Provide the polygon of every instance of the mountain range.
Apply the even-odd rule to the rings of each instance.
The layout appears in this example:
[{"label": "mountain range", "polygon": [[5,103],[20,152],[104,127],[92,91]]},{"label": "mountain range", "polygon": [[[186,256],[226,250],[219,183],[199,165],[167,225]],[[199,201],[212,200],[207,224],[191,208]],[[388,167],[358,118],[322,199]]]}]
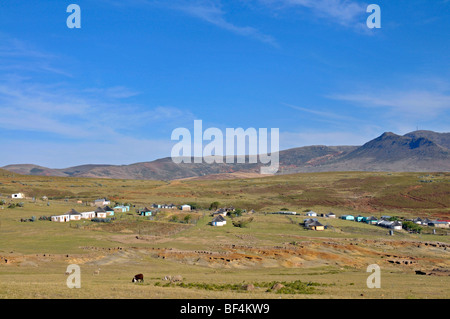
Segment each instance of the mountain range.
[{"label": "mountain range", "polygon": [[[280,151],[279,156],[280,167],[277,174],[287,174],[303,172],[352,171],[424,172],[450,172],[450,133],[441,133],[421,130],[402,135],[387,132],[361,146],[325,146],[321,145],[301,147]],[[27,175],[124,179],[170,180],[191,178],[200,179],[220,179],[242,177],[254,177],[259,176],[260,167],[265,164],[236,163],[230,164],[184,163],[176,164],[168,157],[149,162],[136,163],[127,165],[84,165],[60,169],[54,169],[31,164],[8,165],[3,167],[6,171]]]}]

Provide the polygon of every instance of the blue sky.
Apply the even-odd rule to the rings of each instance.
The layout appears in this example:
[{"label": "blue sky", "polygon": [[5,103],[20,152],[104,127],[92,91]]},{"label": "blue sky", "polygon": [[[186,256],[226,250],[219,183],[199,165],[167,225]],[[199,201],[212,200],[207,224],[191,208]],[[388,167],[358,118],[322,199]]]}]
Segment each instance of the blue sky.
[{"label": "blue sky", "polygon": [[[170,156],[172,131],[178,127],[192,128],[194,119],[202,119],[204,128],[280,128],[280,149],[310,145],[359,145],[388,131],[403,135],[417,128],[449,132],[450,115],[450,0],[359,1],[355,0],[179,0],[166,1],[146,0],[79,0],[65,1],[3,0],[0,5],[0,140],[2,147],[0,166],[16,163],[30,163],[56,168],[92,163],[127,164]],[[366,25],[368,3],[377,3],[381,9],[381,29],[369,29]],[[81,29],[68,29],[66,7],[73,2],[81,7]]]}]

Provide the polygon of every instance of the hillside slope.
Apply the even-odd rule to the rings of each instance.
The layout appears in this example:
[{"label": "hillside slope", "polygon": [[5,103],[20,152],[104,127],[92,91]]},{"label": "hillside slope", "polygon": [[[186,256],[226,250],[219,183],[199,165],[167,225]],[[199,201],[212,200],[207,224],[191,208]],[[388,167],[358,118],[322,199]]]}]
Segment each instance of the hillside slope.
[{"label": "hillside slope", "polygon": [[[279,169],[278,174],[287,174],[303,172],[350,171],[392,171],[405,172],[420,171],[424,172],[437,171],[450,171],[450,133],[440,133],[429,131],[416,131],[401,136],[391,132],[387,132],[361,146],[326,146],[322,145],[308,146],[279,151]],[[225,174],[259,174],[261,163],[251,164],[247,161],[243,164],[233,163],[210,164],[204,163],[175,163],[168,157],[149,162],[136,163],[128,165],[84,165],[61,169],[53,169],[31,164],[6,166],[2,168],[12,172],[27,175],[82,177],[124,179],[170,180],[210,176],[210,178],[227,178]]]}]

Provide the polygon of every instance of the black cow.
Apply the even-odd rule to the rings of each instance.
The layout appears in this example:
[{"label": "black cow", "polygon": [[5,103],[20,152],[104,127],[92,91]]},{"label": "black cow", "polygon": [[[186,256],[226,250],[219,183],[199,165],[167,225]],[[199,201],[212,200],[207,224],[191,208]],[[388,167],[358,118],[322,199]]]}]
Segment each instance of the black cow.
[{"label": "black cow", "polygon": [[137,274],[137,276],[136,274],[132,280],[132,282],[143,282],[144,280],[143,274]]}]

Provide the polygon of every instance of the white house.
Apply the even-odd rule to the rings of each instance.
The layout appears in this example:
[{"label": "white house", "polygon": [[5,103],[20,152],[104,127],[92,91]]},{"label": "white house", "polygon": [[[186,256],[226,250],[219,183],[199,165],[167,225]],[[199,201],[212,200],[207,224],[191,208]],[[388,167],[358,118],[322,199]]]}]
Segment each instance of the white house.
[{"label": "white house", "polygon": [[90,219],[95,217],[96,215],[97,214],[93,211],[87,212],[82,212],[80,213],[73,209],[68,212],[64,214],[51,216],[51,221],[56,222],[68,222],[72,220]]},{"label": "white house", "polygon": [[113,209],[115,213],[121,213],[128,212],[129,210],[129,206],[117,205],[119,206],[115,206]]},{"label": "white house", "polygon": [[22,193],[15,193],[17,194],[12,194],[11,197],[13,199],[21,199],[25,198],[25,195]]},{"label": "white house", "polygon": [[70,220],[70,215],[68,214],[62,214],[64,215],[59,215],[51,216],[51,221],[56,222],[69,222]]},{"label": "white house", "polygon": [[98,207],[95,211],[96,217],[99,218],[105,218],[107,217],[107,213],[102,207]]},{"label": "white house", "polygon": [[110,201],[104,198],[102,199],[97,199],[94,201],[94,205],[99,207],[102,206],[110,205]]},{"label": "white house", "polygon": [[398,221],[395,221],[391,226],[392,229],[401,230],[402,228],[402,223]]},{"label": "white house", "polygon": [[91,211],[87,212],[81,212],[80,215],[81,213],[81,218],[84,219],[91,219],[95,217],[95,213],[94,211]]},{"label": "white house", "polygon": [[181,210],[186,211],[190,211],[191,210],[191,206],[186,204],[181,206]]},{"label": "white house", "polygon": [[312,217],[317,216],[317,213],[313,211],[310,211],[306,213],[306,216],[314,216]]},{"label": "white house", "polygon": [[51,216],[51,221],[56,222],[68,222],[72,220],[81,220],[82,218],[82,214],[73,209],[68,212],[64,214]]},{"label": "white house", "polygon": [[226,224],[226,222],[225,218],[221,215],[217,215],[217,216],[213,218],[212,223],[211,221],[212,226],[222,226]]},{"label": "white house", "polygon": [[70,220],[81,220],[82,215],[80,214],[82,213],[77,212],[77,211],[73,209],[67,213],[69,216]]},{"label": "white house", "polygon": [[392,221],[382,220],[378,222],[377,225],[383,227],[393,229],[394,227],[394,222]]},{"label": "white house", "polygon": [[440,228],[449,228],[449,223],[446,221],[441,221],[435,220],[437,221],[431,221],[429,224],[429,226]]}]

